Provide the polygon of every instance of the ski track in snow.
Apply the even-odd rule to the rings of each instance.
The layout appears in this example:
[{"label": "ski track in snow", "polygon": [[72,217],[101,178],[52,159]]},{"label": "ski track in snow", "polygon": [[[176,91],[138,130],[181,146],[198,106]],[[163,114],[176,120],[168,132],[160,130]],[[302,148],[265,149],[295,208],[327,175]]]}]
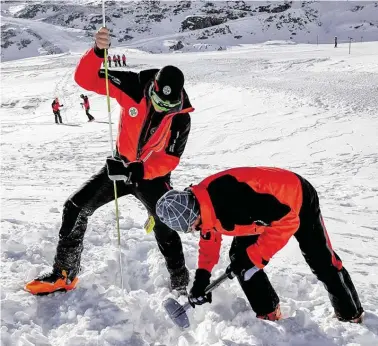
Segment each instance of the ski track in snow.
[{"label": "ski track in snow", "polygon": [[[326,291],[307,267],[294,239],[275,256],[266,270],[280,297],[285,319],[275,323],[256,319],[236,281],[226,282],[213,293],[213,303],[190,311],[191,328],[183,332],[174,326],[165,313],[161,301],[172,295],[168,289],[168,274],[152,234],[146,235],[142,226],[147,215],[138,200],[128,197],[120,199],[124,291],[120,285],[114,203],[110,203],[97,211],[90,220],[84,243],[81,278],[77,290],[37,298],[22,290],[23,285],[38,274],[51,268],[55,253],[63,203],[69,195],[102,166],[110,151],[107,123],[88,123],[78,95],[84,91],[73,82],[73,73],[80,55],[69,54],[31,58],[2,64],[2,111],[1,115],[2,177],[1,239],[2,263],[1,297],[2,345],[52,345],[56,346],[123,345],[138,346],[157,345],[200,346],[301,345],[378,345],[378,278],[377,274],[378,200],[378,112],[378,91],[377,43],[356,43],[350,56],[346,45],[334,50],[331,45],[245,46],[225,52],[164,55],[128,52],[128,61],[134,70],[171,64],[181,67],[186,75],[188,93],[196,110],[192,115],[192,132],[181,163],[172,176],[174,186],[182,188],[222,169],[237,166],[267,165],[291,169],[307,178],[318,189],[323,213],[332,242],[354,281],[366,312],[365,322],[361,325],[342,323],[335,319]],[[198,236],[183,234],[182,239],[188,267],[193,278],[196,265]],[[104,97],[88,92],[93,114],[98,121],[107,121],[106,101]],[[62,116],[66,126],[54,125],[51,103],[56,95],[63,104]],[[228,248],[232,238],[225,238],[220,262],[213,271],[213,277],[220,275],[228,263]],[[119,108],[112,99],[113,130],[116,134]]]}]

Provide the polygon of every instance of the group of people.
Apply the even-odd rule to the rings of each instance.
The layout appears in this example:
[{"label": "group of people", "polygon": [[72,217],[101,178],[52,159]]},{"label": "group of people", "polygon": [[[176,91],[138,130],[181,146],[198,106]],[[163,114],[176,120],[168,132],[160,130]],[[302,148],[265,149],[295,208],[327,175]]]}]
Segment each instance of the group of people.
[{"label": "group of people", "polygon": [[[122,56],[114,54],[112,58],[111,55],[109,55],[107,56],[108,66],[111,67],[112,67],[112,62],[114,63],[114,67],[125,67],[127,66],[126,62],[126,58],[125,54],[122,54]],[[122,61],[122,66],[121,63],[121,59]],[[104,62],[103,63],[105,66]]]},{"label": "group of people", "polygon": [[[60,112],[60,108],[64,106],[64,105],[60,103],[58,98],[55,98],[52,103],[52,107],[53,113],[55,117],[55,123],[58,124],[62,124],[62,118]],[[81,94],[80,97],[83,100],[80,104],[82,108],[84,108],[86,114],[88,118],[89,123],[90,122],[95,120],[95,118],[89,113],[90,107],[88,96]]]},{"label": "group of people", "polygon": [[[170,182],[171,172],[176,168],[185,149],[191,127],[190,113],[195,111],[184,88],[184,75],[178,67],[168,65],[160,69],[143,70],[138,73],[131,72],[109,71],[109,93],[121,106],[120,122],[115,156],[107,158],[103,167],[65,201],[57,248],[52,271],[28,283],[24,288],[35,295],[75,289],[78,282],[83,241],[89,218],[98,208],[114,200],[113,182],[115,181],[119,197],[132,195],[141,201],[154,221],[154,234],[160,251],[164,257],[170,278],[170,288],[184,294],[189,283],[189,272],[186,266],[180,235],[197,230],[200,234],[198,264],[188,300],[194,306],[212,302],[211,294],[206,292],[214,265],[218,262],[222,236],[233,236],[233,242],[229,253],[230,263],[226,270],[231,278],[236,276],[243,291],[257,317],[274,321],[282,318],[279,299],[264,270],[273,256],[284,247],[292,236],[296,238],[305,259],[313,272],[324,285],[329,295],[336,317],[341,321],[361,323],[364,311],[353,283],[340,258],[332,247],[320,209],[317,191],[304,177],[285,169],[266,167],[246,167],[229,169],[207,177],[198,184],[181,191],[173,189]],[[105,49],[109,49],[109,30],[102,27],[95,35],[95,45],[84,54],[75,71],[75,82],[86,90],[106,95],[105,74],[101,66]]]}]

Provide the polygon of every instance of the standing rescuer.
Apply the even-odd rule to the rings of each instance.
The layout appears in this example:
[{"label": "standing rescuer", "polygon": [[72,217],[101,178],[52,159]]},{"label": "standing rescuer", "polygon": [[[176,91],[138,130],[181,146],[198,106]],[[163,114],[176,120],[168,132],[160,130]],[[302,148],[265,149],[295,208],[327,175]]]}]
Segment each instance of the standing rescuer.
[{"label": "standing rescuer", "polygon": [[84,107],[86,114],[88,118],[89,123],[90,122],[96,119],[89,113],[90,107],[88,96],[82,94],[81,93],[80,98],[82,98],[83,102],[81,103],[82,107]]},{"label": "standing rescuer", "polygon": [[263,270],[273,255],[286,245],[293,234],[298,242],[305,259],[313,272],[324,285],[327,290],[337,318],[342,321],[357,323],[362,321],[363,310],[358,295],[350,277],[339,257],[333,249],[321,214],[317,192],[311,184],[302,177],[292,172],[278,168],[260,167],[247,167],[230,169],[208,177],[200,183],[183,191],[170,190],[157,202],[157,215],[169,228],[183,232],[200,231],[198,267],[188,301],[194,306],[211,301],[211,293],[205,295],[205,289],[210,282],[211,271],[219,259],[222,235],[234,236],[230,251],[231,264],[226,270],[236,275],[243,290],[258,318],[276,320],[281,318],[279,299],[267,276]]},{"label": "standing rescuer", "polygon": [[[155,220],[154,234],[159,248],[165,259],[170,278],[171,288],[184,293],[189,281],[189,274],[186,267],[180,238],[176,231],[170,229],[156,217],[155,208],[157,200],[170,189],[170,173],[178,165],[186,144],[190,130],[190,113],[194,110],[184,89],[184,76],[181,70],[173,66],[166,66],[160,69],[143,70],[138,73],[127,71],[108,71],[110,97],[115,98],[121,107],[115,158],[109,157],[104,167],[72,195],[68,199],[64,205],[62,223],[59,233],[59,239],[52,272],[43,275],[28,283],[24,288],[34,294],[50,293],[59,290],[72,290],[77,283],[84,237],[89,217],[100,207],[114,199],[113,180],[116,180],[118,196],[132,195],[141,201],[149,213]],[[100,69],[105,49],[109,48],[109,30],[102,27],[95,35],[95,46],[87,51],[81,59],[75,73],[75,80],[82,88],[106,96],[105,71]]]},{"label": "standing rescuer", "polygon": [[62,118],[60,112],[60,107],[63,107],[63,104],[60,104],[58,98],[55,98],[51,105],[52,107],[53,113],[55,117],[55,123],[58,124],[62,124]]}]

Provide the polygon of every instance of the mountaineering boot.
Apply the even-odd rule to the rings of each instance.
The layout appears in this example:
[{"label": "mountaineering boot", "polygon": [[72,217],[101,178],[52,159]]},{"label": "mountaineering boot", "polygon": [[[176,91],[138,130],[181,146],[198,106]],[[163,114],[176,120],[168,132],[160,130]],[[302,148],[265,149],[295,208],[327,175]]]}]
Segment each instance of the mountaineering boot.
[{"label": "mountaineering boot", "polygon": [[42,275],[31,281],[25,285],[25,290],[35,295],[44,295],[60,291],[66,292],[75,288],[78,282],[78,277],[70,278],[65,270],[60,271],[53,270],[53,271]]},{"label": "mountaineering boot", "polygon": [[175,290],[181,295],[187,295],[187,292],[186,287],[188,286],[189,282],[189,273],[188,268],[185,267],[174,270],[169,270],[170,276],[170,287],[171,291]]},{"label": "mountaineering boot", "polygon": [[355,316],[350,319],[346,319],[341,316],[341,315],[336,312],[335,313],[336,317],[339,321],[360,324],[363,322],[363,318],[364,310],[361,308]]},{"label": "mountaineering boot", "polygon": [[262,315],[258,315],[256,316],[257,318],[266,320],[275,321],[282,319],[282,313],[281,315],[280,305],[278,304],[275,310],[272,312],[268,314]]}]

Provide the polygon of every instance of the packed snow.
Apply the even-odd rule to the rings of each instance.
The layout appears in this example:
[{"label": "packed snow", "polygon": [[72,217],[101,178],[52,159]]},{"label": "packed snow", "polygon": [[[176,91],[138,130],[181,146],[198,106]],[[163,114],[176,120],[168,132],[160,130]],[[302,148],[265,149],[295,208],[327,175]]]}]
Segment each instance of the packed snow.
[{"label": "packed snow", "polygon": [[[1,230],[2,269],[1,274],[1,342],[3,346],[74,346],[117,345],[140,346],[235,346],[268,345],[281,346],[378,345],[378,274],[377,270],[378,200],[378,86],[377,43],[355,43],[349,55],[347,43],[334,50],[332,45],[295,45],[272,41],[271,44],[245,45],[221,52],[152,55],[124,48],[113,48],[110,53],[126,53],[130,70],[135,70],[172,64],[179,66],[186,74],[186,89],[196,110],[192,114],[192,128],[188,144],[179,166],[172,175],[174,187],[183,188],[225,168],[240,166],[275,166],[290,169],[306,177],[319,191],[322,210],[333,245],[352,277],[366,311],[364,323],[360,325],[339,322],[334,316],[326,291],[305,263],[294,239],[268,265],[267,272],[280,297],[284,319],[277,322],[256,319],[236,280],[228,281],[214,291],[213,302],[188,311],[191,329],[180,330],[169,319],[162,306],[164,299],[173,296],[168,287],[168,274],[153,235],[144,233],[143,226],[147,214],[140,203],[131,197],[120,198],[120,226],[124,289],[121,288],[114,203],[110,203],[96,212],[91,218],[85,238],[80,281],[76,290],[38,298],[22,290],[24,284],[40,273],[50,270],[55,253],[63,203],[82,183],[101,168],[110,151],[105,97],[88,92],[96,122],[88,123],[79,96],[84,90],[74,83],[73,73],[81,54],[60,54],[2,63],[1,106],[2,185]],[[186,261],[192,281],[196,267],[198,235],[181,235]],[[213,278],[219,276],[227,266],[230,239],[224,239],[220,263],[213,270]],[[57,96],[63,104],[62,113],[64,125],[55,125],[50,103]],[[112,100],[113,130],[117,129],[119,106]]]}]

